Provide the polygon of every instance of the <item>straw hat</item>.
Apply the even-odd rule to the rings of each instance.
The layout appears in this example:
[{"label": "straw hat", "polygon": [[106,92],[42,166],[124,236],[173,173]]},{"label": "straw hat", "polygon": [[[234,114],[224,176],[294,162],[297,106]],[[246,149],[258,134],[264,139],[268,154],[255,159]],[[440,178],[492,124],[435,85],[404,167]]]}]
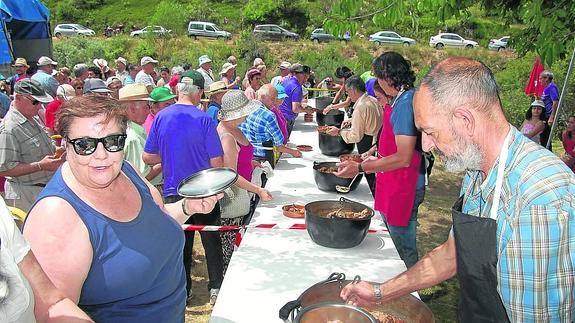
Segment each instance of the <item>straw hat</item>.
[{"label": "straw hat", "polygon": [[242,117],[246,116],[257,109],[261,106],[261,102],[254,100],[249,100],[246,96],[243,91],[239,90],[229,90],[222,98],[222,106],[218,114],[218,119],[221,121],[228,121],[238,119]]},{"label": "straw hat", "polygon": [[140,83],[135,84],[130,84],[123,87],[119,90],[119,101],[123,102],[128,101],[153,101],[149,96],[149,94],[145,85]]},{"label": "straw hat", "polygon": [[228,62],[226,62],[222,67],[222,69],[219,74],[222,75],[228,72],[230,69],[235,68],[236,68],[237,64],[232,64]]},{"label": "straw hat", "polygon": [[25,58],[17,58],[12,66],[14,67],[18,67],[20,66],[25,67],[29,67]]},{"label": "straw hat", "polygon": [[209,87],[209,92],[208,90],[207,94],[212,95],[219,93],[226,92],[228,91],[226,84],[222,81],[216,81],[218,82],[213,82]]}]

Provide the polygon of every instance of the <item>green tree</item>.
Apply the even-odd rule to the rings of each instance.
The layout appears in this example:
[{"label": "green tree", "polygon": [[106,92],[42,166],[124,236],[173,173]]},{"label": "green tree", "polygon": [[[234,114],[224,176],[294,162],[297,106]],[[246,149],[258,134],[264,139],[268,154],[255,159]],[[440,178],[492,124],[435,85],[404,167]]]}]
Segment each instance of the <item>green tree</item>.
[{"label": "green tree", "polygon": [[370,17],[378,27],[393,26],[407,17],[412,20],[413,27],[417,28],[418,22],[423,12],[432,12],[441,21],[467,13],[469,8],[479,3],[485,9],[503,20],[516,19],[527,26],[514,37],[514,47],[522,54],[529,52],[535,52],[539,54],[546,65],[550,65],[555,61],[568,57],[575,45],[575,1],[565,0],[552,1],[548,0],[483,0],[476,2],[465,0],[336,0],[323,26],[334,34],[347,30],[355,30],[360,19]]},{"label": "green tree", "polygon": [[164,0],[155,7],[154,13],[150,19],[150,24],[163,26],[164,28],[172,30],[172,33],[179,35],[184,35],[186,34],[188,15],[185,7],[179,3],[175,3],[171,1]]}]

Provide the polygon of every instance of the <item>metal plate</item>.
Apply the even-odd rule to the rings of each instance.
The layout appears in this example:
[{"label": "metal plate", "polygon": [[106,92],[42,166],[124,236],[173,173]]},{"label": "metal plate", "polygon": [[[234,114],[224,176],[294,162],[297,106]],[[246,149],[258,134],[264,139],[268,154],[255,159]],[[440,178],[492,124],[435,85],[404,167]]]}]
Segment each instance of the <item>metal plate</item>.
[{"label": "metal plate", "polygon": [[196,173],[181,181],[178,187],[177,191],[180,196],[191,198],[202,198],[218,194],[235,183],[238,177],[237,172],[230,168],[224,167],[220,168],[211,168]]}]

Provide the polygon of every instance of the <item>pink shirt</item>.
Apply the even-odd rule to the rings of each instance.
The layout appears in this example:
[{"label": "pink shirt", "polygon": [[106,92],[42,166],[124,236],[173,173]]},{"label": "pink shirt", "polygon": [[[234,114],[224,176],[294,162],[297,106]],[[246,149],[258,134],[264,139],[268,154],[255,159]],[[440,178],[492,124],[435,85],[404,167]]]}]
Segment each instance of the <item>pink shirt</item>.
[{"label": "pink shirt", "polygon": [[146,134],[149,134],[149,132],[155,117],[156,116],[151,113],[149,113],[143,125],[143,127],[145,130]]},{"label": "pink shirt", "polygon": [[252,174],[253,170],[252,165],[253,153],[254,149],[251,144],[244,146],[238,143],[239,147],[240,147],[238,155],[237,166],[237,170],[238,174],[246,179],[246,180],[251,182]]},{"label": "pink shirt", "polygon": [[287,121],[285,117],[281,111],[278,107],[273,107],[272,106],[271,111],[275,114],[277,122],[284,138],[284,143],[285,145],[288,141],[289,137],[287,125]]}]

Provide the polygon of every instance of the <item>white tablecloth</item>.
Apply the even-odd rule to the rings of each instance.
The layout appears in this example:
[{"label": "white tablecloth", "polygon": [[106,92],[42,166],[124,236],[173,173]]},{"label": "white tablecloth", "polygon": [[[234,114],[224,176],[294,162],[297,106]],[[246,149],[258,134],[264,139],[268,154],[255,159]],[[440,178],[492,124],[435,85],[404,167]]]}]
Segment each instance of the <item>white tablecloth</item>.
[{"label": "white tablecloth", "polygon": [[[306,230],[249,228],[246,232],[239,248],[233,255],[210,320],[213,323],[228,323],[281,322],[278,315],[279,310],[286,302],[296,299],[302,292],[315,283],[325,279],[333,272],[344,272],[350,280],[356,275],[360,275],[363,280],[382,281],[392,277],[405,270],[405,266],[398,254],[387,232],[369,233],[366,238],[359,246],[348,249],[332,249],[317,245],[310,238]],[[315,149],[311,152],[303,152],[303,158],[282,157],[266,187],[272,192],[274,199],[270,202],[261,202],[254,215],[251,224],[276,224],[284,229],[296,223],[304,223],[304,219],[290,219],[282,215],[281,207],[286,204],[296,203],[303,204],[318,200],[335,200],[342,196],[366,205],[373,208],[373,199],[364,178],[356,190],[345,195],[320,191],[314,182],[312,165],[314,160],[321,161],[334,161],[338,159],[322,155],[319,149],[315,122],[306,123],[301,116],[297,121],[289,141],[295,145],[303,144],[310,145]],[[376,214],[372,220],[371,229],[384,229],[380,215]]]}]

